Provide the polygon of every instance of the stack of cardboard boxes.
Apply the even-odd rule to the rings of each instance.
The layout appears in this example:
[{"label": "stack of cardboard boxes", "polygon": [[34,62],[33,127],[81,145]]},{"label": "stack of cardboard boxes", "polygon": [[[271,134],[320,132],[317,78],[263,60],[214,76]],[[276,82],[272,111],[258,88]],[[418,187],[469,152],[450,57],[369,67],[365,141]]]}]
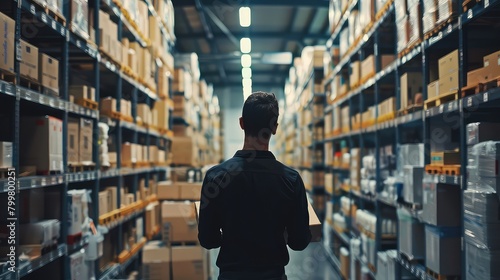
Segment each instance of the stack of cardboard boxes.
[{"label": "stack of cardboard boxes", "polygon": [[495,52],[484,56],[483,61],[483,67],[481,68],[470,71],[467,74],[467,86],[475,86],[481,83],[489,82],[499,77],[500,77],[500,50]]},{"label": "stack of cardboard boxes", "polygon": [[458,50],[455,50],[450,53],[440,58],[438,62],[438,74],[439,79],[432,82],[427,86],[427,98],[430,99],[457,91],[459,86],[458,77],[459,79],[459,61]]},{"label": "stack of cardboard boxes", "polygon": [[92,154],[94,141],[93,140],[93,121],[88,119],[82,118],[68,118],[68,128],[67,132],[68,140],[67,144],[68,150],[68,163],[73,165],[78,164],[83,164],[85,165],[93,163],[93,156]]}]

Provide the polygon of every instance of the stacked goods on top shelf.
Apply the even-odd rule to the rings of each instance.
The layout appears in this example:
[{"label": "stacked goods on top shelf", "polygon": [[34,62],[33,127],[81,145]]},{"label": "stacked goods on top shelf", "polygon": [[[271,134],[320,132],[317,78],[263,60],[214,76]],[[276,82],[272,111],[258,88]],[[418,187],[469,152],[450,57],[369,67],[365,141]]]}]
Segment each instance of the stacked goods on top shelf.
[{"label": "stacked goods on top shelf", "polygon": [[176,65],[173,88],[174,94],[174,137],[172,145],[173,157],[172,163],[176,165],[183,165],[196,167],[199,166],[218,163],[221,159],[220,134],[220,111],[218,99],[213,93],[213,87],[207,84],[204,80],[200,80],[200,73],[197,54],[194,53],[190,54],[180,54],[176,56]]},{"label": "stacked goods on top shelf", "polygon": [[466,262],[467,262],[466,274],[467,278],[494,279],[500,275],[498,268],[498,257],[500,250],[500,243],[497,237],[497,233],[500,226],[500,219],[498,216],[499,198],[498,193],[499,177],[497,164],[499,156],[498,151],[500,135],[498,133],[499,123],[494,123],[481,122],[479,123],[472,123],[467,125],[468,170],[467,189],[464,193],[464,217]]}]

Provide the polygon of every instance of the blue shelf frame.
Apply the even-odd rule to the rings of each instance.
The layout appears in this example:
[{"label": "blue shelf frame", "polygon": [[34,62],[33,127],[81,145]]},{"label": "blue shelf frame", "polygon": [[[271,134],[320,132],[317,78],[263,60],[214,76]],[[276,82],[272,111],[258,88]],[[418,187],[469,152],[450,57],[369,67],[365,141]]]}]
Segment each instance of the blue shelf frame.
[{"label": "blue shelf frame", "polygon": [[[63,132],[67,131],[68,118],[72,116],[86,118],[93,121],[93,160],[96,164],[96,171],[70,173],[67,164],[67,133],[63,133],[63,173],[59,175],[20,177],[18,181],[18,191],[15,198],[19,202],[21,193],[32,189],[57,187],[62,194],[84,182],[92,191],[92,201],[98,201],[98,193],[101,187],[102,180],[113,179],[119,181],[118,188],[123,188],[123,176],[132,175],[134,182],[132,188],[136,191],[139,176],[161,180],[167,177],[167,168],[151,168],[129,169],[120,167],[104,172],[100,171],[98,151],[98,125],[100,118],[99,111],[85,108],[69,101],[68,90],[70,83],[70,70],[75,54],[93,67],[84,80],[96,89],[96,100],[100,100],[102,79],[105,79],[105,72],[112,73],[116,76],[116,92],[112,95],[119,100],[122,96],[125,85],[132,89],[134,116],[138,97],[152,107],[157,98],[157,93],[153,92],[126,75],[117,67],[105,60],[97,48],[99,44],[99,11],[102,4],[116,16],[118,28],[118,39],[124,34],[145,46],[144,42],[125,19],[111,0],[92,1],[93,17],[95,21],[96,44],[91,44],[69,30],[69,2],[65,0],[62,8],[64,17],[68,20],[68,28],[51,16],[39,5],[28,0],[6,0],[0,11],[15,20],[15,45],[18,46],[20,39],[24,39],[40,48],[40,52],[57,53],[60,67],[59,85],[60,93],[58,98],[49,96],[20,85],[20,57],[16,56],[14,68],[15,84],[0,80],[0,99],[4,102],[12,103],[13,122],[11,131],[13,146],[13,167],[20,171],[20,118],[28,113],[23,108],[28,105],[45,114],[55,114],[63,120]],[[16,258],[17,273],[0,273],[0,279],[19,279],[58,259],[62,260],[61,278],[69,280],[70,274],[68,254],[83,246],[84,242],[71,247],[65,244],[69,232],[66,224],[62,222],[59,246],[56,250],[28,263],[24,262],[20,265],[19,257]],[[144,129],[134,123],[131,127],[135,141],[138,134],[146,135],[147,143],[163,143],[164,149],[170,149],[171,138],[151,130]],[[49,34],[46,38],[25,38],[22,28],[24,24],[21,19],[27,16],[38,22],[36,26],[43,32]],[[117,141],[118,163],[120,158],[122,131],[126,126],[119,122],[114,132]],[[65,196],[61,194],[61,221],[68,221],[67,201]],[[160,24],[161,33],[169,44],[167,49],[171,50],[176,38],[169,35],[164,26]],[[141,0],[148,4],[149,14],[161,21],[150,0]],[[91,217],[97,224],[98,205],[94,202]],[[6,180],[0,180],[0,193],[6,193]],[[122,234],[120,229],[116,239],[119,250],[121,245]],[[129,220],[145,216],[143,211],[130,216]],[[137,269],[140,259],[137,254],[131,262]],[[102,273],[96,264],[95,276],[99,278]],[[20,215],[20,207],[16,207],[16,216]],[[123,221],[115,226],[121,229]],[[171,90],[167,97],[172,98]],[[124,265],[120,272],[126,271]],[[20,239],[16,236],[16,245]],[[15,226],[19,228],[19,220]],[[173,124],[171,118],[168,123]],[[172,84],[172,78],[168,81]]]},{"label": "blue shelf frame", "polygon": [[[472,24],[486,15],[500,17],[500,0],[485,0],[477,3],[467,11],[462,12],[462,1],[458,1],[458,15],[448,23],[436,34],[424,40],[404,55],[398,57],[394,63],[382,70],[376,61],[377,75],[332,104],[325,107],[325,113],[331,112],[336,107],[350,106],[350,116],[358,112],[357,108],[366,109],[363,96],[366,89],[373,88],[375,104],[380,100],[380,83],[389,76],[394,76],[395,94],[398,110],[400,105],[400,87],[399,80],[400,76],[411,68],[409,61],[420,63],[423,76],[422,90],[424,101],[427,96],[427,85],[430,81],[429,77],[430,65],[429,60],[431,56],[455,49],[459,49],[460,76],[459,81],[460,88],[464,88],[469,68],[467,57],[470,46],[467,29]],[[428,151],[431,144],[423,140],[429,138],[431,123],[444,120],[452,114],[459,116],[456,128],[460,135],[460,147],[462,160],[466,158],[466,124],[471,121],[467,117],[478,113],[478,108],[500,108],[500,88],[493,88],[484,92],[461,98],[439,106],[397,117],[393,120],[367,128],[354,131],[349,120],[350,132],[325,139],[324,143],[333,143],[336,148],[344,141],[349,148],[365,148],[367,141],[374,141],[377,161],[379,157],[378,152],[384,143],[380,142],[383,134],[387,135],[388,131],[395,131],[393,145],[407,143],[402,134],[408,131],[417,129],[423,132],[422,139]],[[326,80],[331,81],[335,75],[345,70],[350,62],[356,60],[361,60],[365,57],[364,48],[366,43],[373,39],[376,53],[379,45],[380,22],[376,22],[369,32],[368,40],[362,42],[343,58]],[[368,197],[351,191],[342,193],[353,199],[359,199],[360,208],[364,208],[365,203],[375,204],[374,211],[378,217],[383,206],[395,209],[402,206],[379,197]],[[341,30],[347,23],[347,19],[352,10],[356,9],[360,1],[354,0],[349,5],[336,28],[327,43],[327,48],[338,45]],[[434,181],[438,183],[455,185],[463,190],[466,188],[466,176],[434,176]],[[420,279],[431,279],[424,268],[414,267],[401,261],[402,267],[406,266]],[[376,250],[383,250],[381,236],[377,233],[376,240]],[[387,20],[394,11],[394,2],[386,14],[379,21]],[[377,183],[381,181],[380,170],[376,170]],[[466,174],[466,165],[462,163],[461,174]],[[325,168],[326,172],[338,173],[332,168]],[[425,157],[425,162],[430,163],[430,157],[427,153]],[[381,223],[377,220],[377,232],[380,232]],[[414,212],[415,218],[419,218],[418,212]],[[465,276],[465,266],[463,266],[462,275]],[[462,260],[465,264],[465,256],[463,252]],[[500,48],[500,44],[496,44],[496,50]],[[355,236],[356,230],[351,228]],[[398,49],[395,43],[394,50]],[[489,35],[484,34],[484,39]],[[399,55],[395,50],[394,55]]]}]

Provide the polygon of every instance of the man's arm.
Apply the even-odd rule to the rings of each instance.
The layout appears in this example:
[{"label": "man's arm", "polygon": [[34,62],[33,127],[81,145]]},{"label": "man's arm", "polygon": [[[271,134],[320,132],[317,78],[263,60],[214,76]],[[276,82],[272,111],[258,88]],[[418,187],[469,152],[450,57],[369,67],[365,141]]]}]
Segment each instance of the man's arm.
[{"label": "man's arm", "polygon": [[299,251],[305,249],[311,240],[312,237],[309,226],[309,222],[308,203],[303,182],[299,174],[295,184],[296,193],[295,194],[293,210],[288,220],[287,228],[288,240],[288,246],[293,250]]},{"label": "man's arm", "polygon": [[202,247],[209,249],[217,248],[221,246],[222,239],[221,226],[221,217],[219,201],[218,197],[220,193],[220,189],[211,176],[211,174],[207,173],[202,186],[201,201],[199,216],[198,232],[198,238]]},{"label": "man's arm", "polygon": [[295,199],[292,212],[288,220],[287,228],[288,240],[288,245],[292,250],[299,251],[304,250],[307,246],[311,240],[311,231],[309,228],[309,219],[308,204],[306,194],[306,190],[304,186],[304,182],[302,182],[302,178],[298,174],[295,188],[296,190]]}]

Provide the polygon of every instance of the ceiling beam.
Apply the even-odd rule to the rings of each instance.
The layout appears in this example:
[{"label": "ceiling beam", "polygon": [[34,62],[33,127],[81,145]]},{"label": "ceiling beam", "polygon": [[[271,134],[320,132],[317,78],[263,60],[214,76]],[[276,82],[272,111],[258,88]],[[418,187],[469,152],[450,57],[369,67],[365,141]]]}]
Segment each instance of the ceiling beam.
[{"label": "ceiling beam", "polygon": [[[201,0],[195,0],[196,6],[196,10],[197,10],[200,21],[203,27],[205,32],[204,32],[206,40],[210,43],[210,46],[212,54],[219,54],[218,46],[217,45],[214,39],[214,35],[210,25],[209,24],[206,18],[204,8],[201,2]],[[219,62],[217,64],[220,76],[223,82],[227,79],[227,76],[224,68],[223,63]]]},{"label": "ceiling beam", "polygon": [[[277,65],[290,65],[293,61],[293,57],[292,53],[288,52],[264,52],[262,53],[252,53],[252,64]],[[238,52],[232,52],[234,53],[216,54],[198,54],[200,64],[205,64],[228,63],[241,63],[241,54]]]},{"label": "ceiling beam", "polygon": [[[255,90],[262,90],[262,88],[280,88],[284,87],[285,80],[281,81],[283,82],[263,82],[261,83],[254,81],[253,82],[252,88]],[[242,88],[242,84],[241,81],[237,81],[232,82],[220,83],[215,83],[213,84],[214,88],[223,87],[229,87]]]},{"label": "ceiling beam", "polygon": [[[291,6],[314,7],[328,7],[330,1],[326,0],[275,0],[271,1],[267,0],[250,0],[250,6]],[[203,3],[206,6],[213,6],[221,8],[227,9],[226,6],[230,8],[238,8],[244,4],[242,1],[226,0],[204,0]],[[195,0],[173,0],[174,7],[195,6]]]},{"label": "ceiling beam", "polygon": [[[289,41],[301,41],[304,39],[324,39],[328,37],[324,34],[305,34],[302,32],[264,32],[252,31],[249,36],[253,39],[283,39]],[[176,34],[176,38],[179,40],[192,39],[201,39],[205,38],[205,34],[202,32],[190,32],[187,34]],[[247,37],[247,34],[244,32],[233,32],[234,37],[239,38]],[[215,38],[223,37],[227,35],[222,32],[218,32],[213,34]]]},{"label": "ceiling beam", "polygon": [[228,38],[238,49],[239,47],[239,41],[231,32],[226,26],[209,8],[205,7],[204,8],[205,12],[214,23]]}]

